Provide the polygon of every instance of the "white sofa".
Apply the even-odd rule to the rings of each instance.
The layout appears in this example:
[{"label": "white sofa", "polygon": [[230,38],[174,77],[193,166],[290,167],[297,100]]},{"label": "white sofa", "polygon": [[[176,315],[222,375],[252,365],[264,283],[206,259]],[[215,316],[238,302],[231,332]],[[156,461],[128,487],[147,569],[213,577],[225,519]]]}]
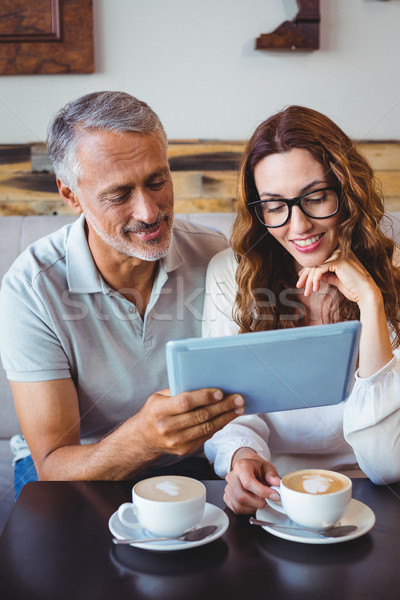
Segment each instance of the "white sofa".
[{"label": "white sofa", "polygon": [[[30,243],[72,221],[75,217],[63,216],[7,216],[0,218],[0,280],[16,258]],[[3,527],[13,504],[13,480],[12,455],[9,446],[9,440],[11,436],[20,431],[13,403],[10,387],[3,370],[0,366],[0,505],[0,532]],[[217,229],[229,235],[234,219],[234,215],[230,213],[194,213],[186,215],[178,214],[178,218],[185,218],[192,222],[203,224]],[[393,213],[394,236],[400,246],[400,213]]]}]

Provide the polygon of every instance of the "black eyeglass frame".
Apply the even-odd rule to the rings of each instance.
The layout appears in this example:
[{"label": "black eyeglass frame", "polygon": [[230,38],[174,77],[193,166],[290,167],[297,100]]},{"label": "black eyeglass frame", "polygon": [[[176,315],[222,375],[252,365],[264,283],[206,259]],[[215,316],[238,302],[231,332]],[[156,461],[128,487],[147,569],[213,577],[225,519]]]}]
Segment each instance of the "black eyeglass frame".
[{"label": "black eyeglass frame", "polygon": [[[286,224],[290,219],[293,206],[298,206],[300,209],[307,217],[318,220],[329,218],[338,213],[340,206],[340,197],[339,193],[340,189],[338,186],[327,187],[313,190],[305,193],[295,198],[289,199],[277,199],[277,200],[286,204],[288,208],[288,215],[285,221],[279,225],[266,225],[260,218],[257,211],[254,211],[259,221],[267,228],[279,228]],[[309,214],[307,212],[303,207],[301,203],[303,198],[311,194],[328,190],[336,192],[337,200],[337,207],[335,211],[329,215],[322,217],[316,217]],[[272,200],[259,200],[247,203],[248,207],[265,203]]]}]

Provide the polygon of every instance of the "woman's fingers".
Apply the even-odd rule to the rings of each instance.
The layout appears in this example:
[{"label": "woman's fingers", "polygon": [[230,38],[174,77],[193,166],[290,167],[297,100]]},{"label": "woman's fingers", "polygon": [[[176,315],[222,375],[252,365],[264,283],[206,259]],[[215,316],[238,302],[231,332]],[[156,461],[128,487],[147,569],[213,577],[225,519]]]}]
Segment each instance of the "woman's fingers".
[{"label": "woman's fingers", "polygon": [[328,271],[328,267],[324,268],[320,267],[314,268],[305,268],[300,272],[298,281],[296,285],[297,288],[304,288],[304,296],[310,296],[314,292],[319,291],[320,287],[321,280],[324,273]]},{"label": "woman's fingers", "polygon": [[355,257],[351,257],[345,260],[340,260],[337,253],[330,257],[326,262],[319,266],[315,267],[305,267],[299,273],[298,281],[295,287],[304,289],[304,296],[309,296],[314,292],[320,291],[321,281],[338,288],[338,290],[350,300],[359,303],[363,295],[368,293],[375,284],[369,274],[362,265]]},{"label": "woman's fingers", "polygon": [[274,465],[259,456],[255,454],[255,458],[246,458],[240,459],[235,462],[233,470],[226,477],[227,485],[225,489],[225,501],[230,508],[237,514],[249,514],[254,513],[257,509],[265,507],[266,502],[266,498],[278,499],[278,495],[276,491],[270,488],[271,485],[279,485],[280,481],[278,474]]}]

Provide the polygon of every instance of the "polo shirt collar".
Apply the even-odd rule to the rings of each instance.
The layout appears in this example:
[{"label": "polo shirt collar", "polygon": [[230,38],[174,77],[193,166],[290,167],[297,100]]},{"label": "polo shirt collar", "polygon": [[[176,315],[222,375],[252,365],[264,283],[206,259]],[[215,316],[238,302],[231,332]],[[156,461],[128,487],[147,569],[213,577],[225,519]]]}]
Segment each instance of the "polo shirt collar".
[{"label": "polo shirt collar", "polygon": [[168,253],[165,257],[161,259],[160,264],[161,268],[162,268],[168,273],[175,270],[181,266],[184,262],[184,258],[180,251],[174,235],[174,229],[173,227],[172,240],[171,245]]},{"label": "polo shirt collar", "polygon": [[66,247],[66,259],[67,279],[69,290],[75,293],[92,293],[105,291],[105,283],[98,270],[93,259],[87,240],[85,229],[85,219],[83,214],[72,224],[69,234]]}]

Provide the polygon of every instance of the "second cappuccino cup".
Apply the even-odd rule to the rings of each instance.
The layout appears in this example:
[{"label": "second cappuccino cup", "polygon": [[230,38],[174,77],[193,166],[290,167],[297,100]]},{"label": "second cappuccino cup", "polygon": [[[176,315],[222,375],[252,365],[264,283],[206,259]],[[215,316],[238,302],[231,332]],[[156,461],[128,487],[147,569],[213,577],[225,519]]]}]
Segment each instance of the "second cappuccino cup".
[{"label": "second cappuccino cup", "polygon": [[270,502],[279,512],[285,512],[290,519],[299,525],[316,529],[323,529],[332,526],[342,518],[351,501],[352,495],[352,482],[347,476],[333,471],[318,469],[306,469],[289,473],[282,478],[280,487],[271,486],[279,492],[281,499],[281,506],[277,503]]}]

